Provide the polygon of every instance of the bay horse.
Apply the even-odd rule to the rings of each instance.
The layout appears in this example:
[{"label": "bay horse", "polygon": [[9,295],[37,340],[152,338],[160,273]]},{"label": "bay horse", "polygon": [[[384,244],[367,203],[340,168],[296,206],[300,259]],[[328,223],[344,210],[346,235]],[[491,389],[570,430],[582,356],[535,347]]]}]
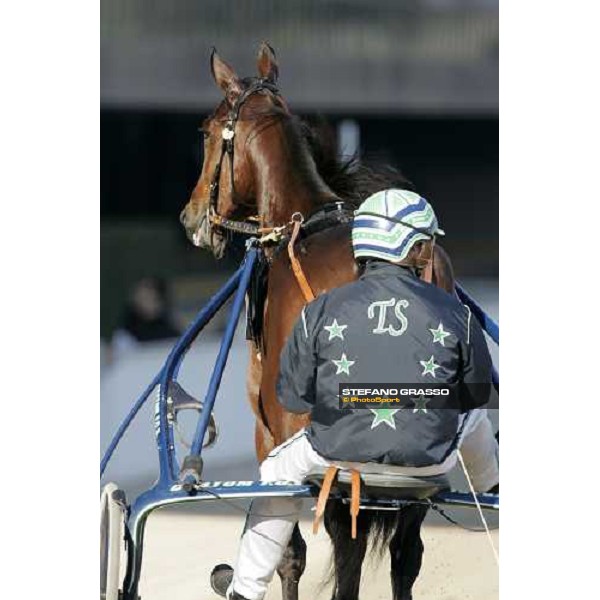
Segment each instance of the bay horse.
[{"label": "bay horse", "polygon": [[[355,164],[343,164],[338,161],[333,144],[325,145],[292,112],[277,88],[278,66],[273,49],[264,42],[258,51],[258,77],[241,78],[213,49],[210,62],[212,75],[224,97],[212,115],[203,122],[204,160],[201,175],[180,217],[189,239],[199,248],[210,249],[218,259],[226,253],[232,234],[277,233],[285,239],[287,226],[296,212],[306,219],[320,209],[334,205],[355,207],[370,194],[388,187],[410,187],[408,181]],[[277,400],[276,389],[280,354],[287,338],[306,301],[294,275],[286,252],[281,252],[276,235],[272,244],[264,244],[268,273],[264,303],[259,308],[260,338],[250,342],[250,357],[247,384],[249,400],[256,419],[255,439],[257,460],[261,463],[270,451],[307,425],[309,416],[287,413]],[[389,544],[394,600],[408,600],[420,569],[423,549],[419,531],[427,509],[420,506],[410,506],[397,513],[373,511],[359,513],[357,540],[350,540],[350,521],[347,507],[330,500],[325,515],[325,525],[333,544],[334,600],[357,600],[362,566],[370,537],[380,549]],[[300,239],[295,251],[315,295],[356,280],[358,273],[350,241],[351,221],[345,220]],[[278,571],[282,581],[283,600],[297,600],[299,580],[305,568],[306,545],[297,526]],[[455,287],[450,259],[439,246],[435,246],[433,264],[433,283],[451,292]]]}]

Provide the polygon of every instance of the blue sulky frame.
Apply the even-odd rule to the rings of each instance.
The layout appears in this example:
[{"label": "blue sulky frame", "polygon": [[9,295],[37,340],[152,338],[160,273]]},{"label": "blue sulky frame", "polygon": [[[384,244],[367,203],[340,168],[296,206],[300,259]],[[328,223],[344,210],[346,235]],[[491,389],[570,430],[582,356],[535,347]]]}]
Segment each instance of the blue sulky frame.
[{"label": "blue sulky frame", "polygon": [[[180,503],[236,499],[251,499],[264,496],[316,498],[319,489],[312,485],[300,485],[283,482],[239,481],[221,481],[205,482],[201,480],[202,462],[202,447],[233,338],[258,254],[261,250],[256,239],[248,241],[246,255],[240,267],[199,313],[173,347],[162,368],[133,406],[113,437],[101,462],[101,478],[122,437],[135,417],[154,389],[158,386],[155,414],[156,436],[160,470],[158,480],[152,488],[138,496],[126,510],[127,569],[123,586],[123,600],[138,600],[138,585],[141,569],[145,525],[151,512],[158,508]],[[185,458],[181,467],[178,463],[174,441],[173,422],[169,418],[168,395],[169,385],[177,380],[179,370],[187,351],[206,325],[232,295],[234,296],[229,317],[198,421],[189,455]],[[468,305],[489,336],[498,344],[499,327],[457,283],[457,292],[461,300]],[[439,494],[429,500],[439,506],[472,507],[476,504],[469,493],[447,491]],[[396,499],[369,499],[364,502],[369,508],[398,509],[411,501]],[[491,494],[483,494],[477,497],[482,508],[498,510],[500,497]],[[494,383],[498,388],[498,373],[494,370]]]}]

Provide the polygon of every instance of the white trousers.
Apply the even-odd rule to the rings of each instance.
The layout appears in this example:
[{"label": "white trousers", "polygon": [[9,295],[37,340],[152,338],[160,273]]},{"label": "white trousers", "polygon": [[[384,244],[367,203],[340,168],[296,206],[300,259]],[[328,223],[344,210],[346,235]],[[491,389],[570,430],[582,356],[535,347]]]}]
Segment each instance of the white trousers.
[{"label": "white trousers", "polygon": [[[234,570],[234,577],[229,592],[233,589],[249,600],[261,600],[282,558],[302,509],[303,498],[274,498],[259,498],[253,501],[244,529]],[[305,430],[301,431],[273,450],[259,468],[262,481],[287,481],[299,483],[316,467],[327,467],[333,464],[374,472],[391,472],[412,476],[429,476],[445,474],[453,468],[457,460],[456,452],[450,455],[444,463],[430,467],[416,468],[407,468],[371,463],[358,464],[330,461],[319,455],[309,443]],[[485,492],[499,482],[498,447],[485,409],[476,409],[463,417],[459,445],[466,466],[476,491]]]}]

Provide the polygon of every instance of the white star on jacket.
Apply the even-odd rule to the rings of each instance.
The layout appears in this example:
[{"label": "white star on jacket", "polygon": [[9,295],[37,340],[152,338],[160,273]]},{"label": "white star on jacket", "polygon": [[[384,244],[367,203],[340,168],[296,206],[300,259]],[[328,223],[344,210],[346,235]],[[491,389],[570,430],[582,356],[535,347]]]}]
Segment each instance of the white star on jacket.
[{"label": "white star on jacket", "polygon": [[343,373],[350,375],[349,368],[357,361],[352,361],[348,360],[345,353],[342,353],[341,359],[337,360],[332,359],[332,361],[336,367],[336,375]]},{"label": "white star on jacket", "polygon": [[328,326],[324,326],[324,329],[328,331],[329,335],[328,342],[337,337],[344,341],[343,332],[349,325],[339,325],[336,318],[334,319],[332,324]]},{"label": "white star on jacket", "polygon": [[430,328],[429,330],[433,336],[433,343],[439,343],[445,347],[445,341],[444,343],[445,338],[452,334],[444,330],[442,322],[440,322],[437,329]]},{"label": "white star on jacket", "polygon": [[432,355],[429,360],[425,361],[423,360],[419,361],[421,365],[424,369],[422,373],[423,376],[427,374],[431,374],[434,378],[436,377],[435,370],[441,366],[435,363],[434,355]]}]

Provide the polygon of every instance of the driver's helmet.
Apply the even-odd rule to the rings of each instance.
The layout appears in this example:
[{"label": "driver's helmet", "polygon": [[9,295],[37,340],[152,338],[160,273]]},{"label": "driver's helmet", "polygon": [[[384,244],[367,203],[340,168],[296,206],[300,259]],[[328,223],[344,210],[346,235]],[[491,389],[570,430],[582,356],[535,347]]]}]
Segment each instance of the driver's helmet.
[{"label": "driver's helmet", "polygon": [[439,227],[437,219],[433,209],[429,202],[415,192],[399,189],[389,189],[375,193],[365,200],[355,212],[352,230],[352,243],[355,258],[375,258],[397,263],[404,260],[415,243],[424,240],[434,240],[436,236],[445,234]]}]

